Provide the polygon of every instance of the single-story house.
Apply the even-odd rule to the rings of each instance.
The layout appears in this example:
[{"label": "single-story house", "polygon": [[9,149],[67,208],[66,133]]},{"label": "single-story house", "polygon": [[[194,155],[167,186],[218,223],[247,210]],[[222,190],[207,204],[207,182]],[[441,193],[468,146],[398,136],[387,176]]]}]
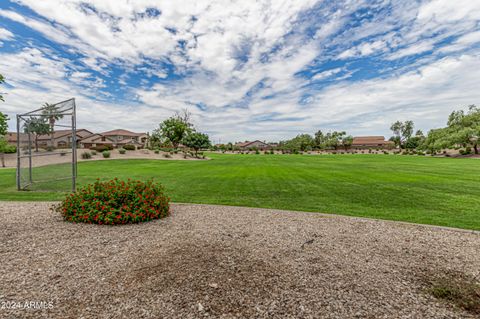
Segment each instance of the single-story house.
[{"label": "single-story house", "polygon": [[262,150],[271,148],[272,147],[268,144],[259,140],[254,140],[256,141],[248,141],[236,143],[235,146],[236,147],[242,150],[246,150],[257,149]]},{"label": "single-story house", "polygon": [[395,146],[394,142],[386,140],[384,136],[358,136],[353,138],[353,141],[351,147],[355,149],[356,148],[360,149],[365,148],[374,148],[391,149],[395,147]]},{"label": "single-story house", "polygon": [[[57,148],[65,148],[70,147],[72,139],[72,130],[56,130],[53,134],[53,146]],[[44,147],[51,146],[52,142],[52,137],[49,133],[48,135],[39,135],[37,140],[39,147]],[[94,134],[90,131],[85,129],[78,129],[76,132],[77,144],[78,146],[78,141],[88,136]],[[7,137],[7,142],[13,145],[17,145],[18,136],[16,132],[8,132]],[[24,133],[20,133],[20,144],[24,145],[28,144],[28,134]],[[32,134],[31,139],[32,146],[35,142],[35,138]]]},{"label": "single-story house", "polygon": [[[72,130],[55,130],[53,134],[53,146],[57,148],[66,148],[71,146],[72,138]],[[38,138],[38,143],[40,147],[52,146],[52,139],[51,135],[40,135]],[[77,129],[76,132],[77,145],[78,145],[78,141],[84,138],[93,134],[91,131],[84,129]]]}]

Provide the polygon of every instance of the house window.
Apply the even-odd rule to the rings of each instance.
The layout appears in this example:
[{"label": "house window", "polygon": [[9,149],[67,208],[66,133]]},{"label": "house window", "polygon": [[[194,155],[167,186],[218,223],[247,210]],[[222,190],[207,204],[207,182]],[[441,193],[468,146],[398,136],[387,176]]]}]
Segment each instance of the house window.
[{"label": "house window", "polygon": [[103,137],[102,136],[101,141],[106,141],[106,139],[107,138]]},{"label": "house window", "polygon": [[119,140],[119,141],[123,139],[123,136],[117,136],[117,140]]}]

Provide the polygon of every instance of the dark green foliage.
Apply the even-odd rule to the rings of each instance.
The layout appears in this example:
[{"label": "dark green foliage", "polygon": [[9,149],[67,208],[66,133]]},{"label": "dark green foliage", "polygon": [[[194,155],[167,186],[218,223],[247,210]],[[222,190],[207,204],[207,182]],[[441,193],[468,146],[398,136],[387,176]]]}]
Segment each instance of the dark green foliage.
[{"label": "dark green foliage", "polygon": [[186,146],[194,150],[195,152],[195,156],[197,157],[199,149],[208,149],[211,145],[208,135],[202,133],[196,132],[191,132],[183,139],[182,143]]},{"label": "dark green foliage", "polygon": [[110,145],[98,145],[100,146],[96,146],[89,149],[91,150],[95,150],[97,152],[102,152],[108,150],[113,150],[113,147]]},{"label": "dark green foliage", "polygon": [[129,150],[132,151],[136,149],[135,145],[129,144],[127,144],[123,146],[124,151],[125,150]]},{"label": "dark green foliage", "polygon": [[90,152],[83,152],[81,155],[82,159],[91,159],[92,156]]},{"label": "dark green foliage", "polygon": [[125,154],[126,153],[126,149],[122,148],[118,149],[118,150],[120,154]]},{"label": "dark green foliage", "polygon": [[169,215],[169,203],[170,199],[164,194],[164,189],[160,184],[150,181],[144,182],[131,180],[123,181],[116,179],[104,182],[97,180],[94,184],[90,184],[83,187],[76,192],[67,196],[56,209],[63,216],[66,221],[112,225],[143,222],[161,218]]},{"label": "dark green foliage", "polygon": [[110,151],[103,151],[102,154],[104,158],[110,158]]}]

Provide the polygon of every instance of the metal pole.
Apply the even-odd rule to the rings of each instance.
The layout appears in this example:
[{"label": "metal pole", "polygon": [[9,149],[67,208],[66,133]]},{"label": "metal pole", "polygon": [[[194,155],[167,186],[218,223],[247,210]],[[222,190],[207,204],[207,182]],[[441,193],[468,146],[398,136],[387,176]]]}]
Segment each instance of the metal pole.
[{"label": "metal pole", "polygon": [[20,172],[20,117],[17,113],[16,117],[17,121],[17,169],[16,174],[17,190],[21,191],[21,186],[20,177],[21,179]]},{"label": "metal pole", "polygon": [[33,183],[32,172],[32,144],[31,140],[30,127],[28,129],[28,141],[29,149],[28,147],[29,157],[29,181],[31,185]]},{"label": "metal pole", "polygon": [[77,156],[76,143],[77,145],[76,136],[76,110],[75,99],[72,99],[73,101],[72,126],[72,191],[75,192],[76,190],[77,165]]}]

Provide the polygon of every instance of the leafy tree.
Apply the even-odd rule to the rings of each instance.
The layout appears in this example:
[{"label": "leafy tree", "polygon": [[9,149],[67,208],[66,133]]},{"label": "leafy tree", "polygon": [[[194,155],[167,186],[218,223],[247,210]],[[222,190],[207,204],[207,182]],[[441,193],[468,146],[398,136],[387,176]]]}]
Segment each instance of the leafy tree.
[{"label": "leafy tree", "polygon": [[392,124],[390,128],[392,131],[394,135],[390,140],[394,142],[396,146],[403,147],[405,142],[412,136],[414,128],[414,124],[413,121],[407,121],[403,122],[399,121],[397,121]]},{"label": "leafy tree", "polygon": [[198,157],[198,151],[201,149],[205,149],[210,147],[211,145],[208,135],[202,133],[196,132],[192,132],[186,136],[182,141],[183,144],[188,147],[194,150],[195,152],[195,156]]},{"label": "leafy tree", "polygon": [[345,136],[342,140],[342,144],[346,151],[347,150],[351,147],[351,146],[353,143],[353,136],[349,135],[347,136]]},{"label": "leafy tree", "polygon": [[7,115],[1,112],[0,113],[0,136],[4,136],[7,135],[8,131],[8,126],[7,122],[9,119]]},{"label": "leafy tree", "polygon": [[53,148],[54,144],[54,128],[56,121],[57,121],[63,118],[63,115],[57,106],[52,104],[46,103],[44,103],[42,113],[42,115],[46,117],[48,120],[50,128],[51,141],[51,145]]},{"label": "leafy tree", "polygon": [[299,134],[294,138],[290,140],[280,142],[278,147],[283,148],[292,151],[304,151],[311,150],[312,148],[315,144],[313,137],[308,134]]},{"label": "leafy tree", "polygon": [[179,144],[192,130],[192,125],[189,121],[190,114],[185,110],[183,114],[177,114],[165,120],[160,124],[159,128],[152,133],[152,137],[156,140],[161,140],[164,138],[170,141],[175,149]]},{"label": "leafy tree", "polygon": [[448,118],[447,127],[439,129],[431,130],[425,140],[424,147],[432,151],[437,151],[444,148],[449,148],[456,145],[469,146],[473,147],[475,154],[479,154],[478,146],[480,134],[480,108],[474,105],[470,105],[468,108],[468,112],[464,112],[463,110],[453,111]]},{"label": "leafy tree", "polygon": [[328,148],[334,148],[336,151],[341,144],[342,146],[342,141],[347,132],[344,131],[334,131],[330,133],[330,132],[325,135],[325,146]]},{"label": "leafy tree", "polygon": [[9,119],[5,113],[0,112],[0,154],[2,165],[2,167],[5,167],[5,159],[4,155],[9,145],[8,145],[6,136],[8,132],[8,126],[7,122]]},{"label": "leafy tree", "polygon": [[315,142],[315,146],[320,149],[325,147],[325,136],[321,130],[318,130],[315,134],[315,138],[314,136]]},{"label": "leafy tree", "polygon": [[[0,75],[0,84],[4,83],[5,81],[4,77],[1,73]],[[0,101],[4,101],[3,95],[1,93],[0,96]]]},{"label": "leafy tree", "polygon": [[38,151],[38,137],[41,135],[45,135],[50,133],[51,128],[49,124],[44,117],[31,117],[25,121],[24,128],[24,132],[28,134],[29,133],[34,135],[35,149],[37,153]]},{"label": "leafy tree", "polygon": [[464,146],[471,145],[474,149],[475,154],[479,154],[478,146],[480,135],[480,108],[474,105],[470,105],[468,108],[468,112],[466,113],[462,110],[460,111],[452,112],[449,117],[448,122],[448,127],[451,133],[451,141],[456,144],[460,144]]}]

